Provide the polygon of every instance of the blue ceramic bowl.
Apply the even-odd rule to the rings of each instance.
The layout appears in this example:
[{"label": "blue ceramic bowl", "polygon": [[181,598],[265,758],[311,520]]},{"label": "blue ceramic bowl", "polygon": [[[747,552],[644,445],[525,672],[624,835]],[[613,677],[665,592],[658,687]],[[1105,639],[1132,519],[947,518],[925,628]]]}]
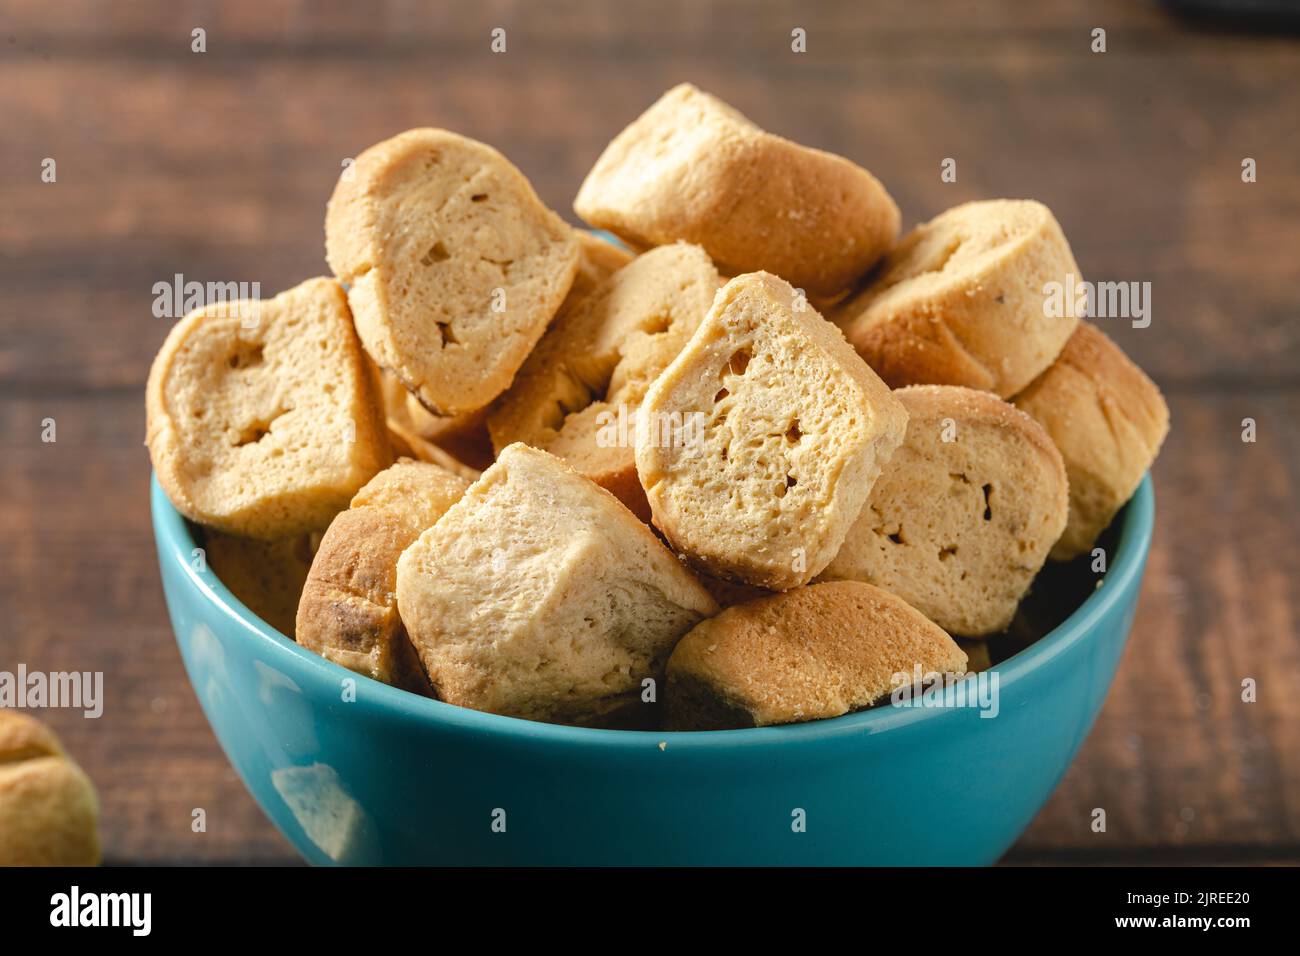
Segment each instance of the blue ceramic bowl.
[{"label": "blue ceramic bowl", "polygon": [[248,611],[210,571],[195,570],[193,531],[153,482],[152,515],[167,605],[188,674],[214,732],[250,792],[287,839],[313,864],[722,864],[972,865],[994,863],[1030,822],[1063,775],[1101,708],[1130,629],[1151,539],[1155,502],[1148,477],[1122,514],[1106,580],[1062,625],[998,666],[998,713],[957,704],[975,697],[969,683],[947,688],[940,707],[886,706],[830,720],[781,727],[693,733],[663,733],[567,728],[478,712],[409,694],[353,674],[297,646]]}]

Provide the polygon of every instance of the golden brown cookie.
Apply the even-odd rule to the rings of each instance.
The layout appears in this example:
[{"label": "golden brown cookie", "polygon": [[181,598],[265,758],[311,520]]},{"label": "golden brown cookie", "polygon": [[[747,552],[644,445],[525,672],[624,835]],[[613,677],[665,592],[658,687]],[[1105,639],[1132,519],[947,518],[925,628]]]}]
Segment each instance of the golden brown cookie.
[{"label": "golden brown cookie", "polygon": [[641,519],[649,520],[649,508],[636,473],[634,446],[637,414],[646,390],[683,347],[708,311],[719,285],[718,275],[707,255],[696,246],[675,243],[642,254],[601,282],[579,303],[558,318],[521,369],[510,389],[494,405],[487,422],[496,449],[517,441],[550,452],[616,495]]},{"label": "golden brown cookie", "polygon": [[427,409],[448,416],[483,408],[506,387],[559,308],[573,282],[579,252],[570,227],[540,202],[526,178],[494,148],[441,129],[412,129],[366,149],[341,176],[329,204],[326,221],[327,259],[336,276],[346,285],[358,333],[368,353],[382,368],[391,370]]},{"label": "golden brown cookie", "polygon": [[904,684],[911,686],[913,673],[962,673],[968,658],[946,633],[896,596],[864,583],[846,582],[821,583],[735,606],[696,626],[678,644],[668,663],[667,726],[673,730],[704,730],[762,726],[830,718],[873,705]]},{"label": "golden brown cookie", "polygon": [[348,509],[335,518],[322,539],[305,584],[297,613],[296,638],[301,645],[351,670],[407,690],[430,695],[432,691],[410,643],[396,602],[396,566],[401,553],[452,506],[471,484],[462,477],[431,464],[403,459],[381,473],[359,491]]},{"label": "golden brown cookie", "polygon": [[52,730],[28,715],[0,708],[0,866],[94,866],[100,862],[100,846],[97,832],[99,805],[92,782],[63,749]]},{"label": "golden brown cookie", "polygon": [[538,720],[601,725],[624,720],[648,695],[657,699],[667,658],[679,636],[718,608],[704,589],[652,533],[610,494],[547,453],[517,443],[504,449],[496,462],[443,517],[406,550],[397,564],[398,608],[440,699],[475,709]]},{"label": "golden brown cookie", "polygon": [[858,351],[891,387],[919,384],[958,385],[992,391],[1005,399],[1016,393],[1051,364],[1078,323],[1073,301],[1066,301],[1062,316],[1049,315],[1047,284],[1082,281],[1069,246],[1050,209],[1034,201],[995,200],[962,204],[915,228],[900,241],[865,288],[833,310],[831,317]]},{"label": "golden brown cookie", "polygon": [[610,230],[636,247],[646,248],[681,240],[702,246],[726,273],[767,271],[783,277],[811,297],[832,296],[855,283],[892,244],[899,229],[899,210],[878,180],[866,170],[841,157],[799,145],[765,131],[720,100],[685,83],[671,89],[609,144],[583,183],[573,208],[589,224]]},{"label": "golden brown cookie", "polygon": [[1052,559],[1066,560],[1090,550],[1121,507],[1129,500],[1153,462],[1169,429],[1169,410],[1156,384],[1094,325],[1082,321],[1054,364],[1011,401],[1042,424],[1062,454],[1069,479],[1069,517],[1065,530],[1051,551]]},{"label": "golden brown cookie", "polygon": [[880,470],[904,435],[907,414],[888,389],[844,340],[839,331],[799,298],[787,282],[765,273],[738,276],[723,288],[693,338],[651,388],[642,405],[636,456],[637,469],[653,512],[655,526],[702,572],[780,591],[808,582],[830,562],[859,512]]},{"label": "golden brown cookie", "polygon": [[1068,499],[1066,472],[1060,456],[1046,432],[1033,419],[990,393],[950,386],[915,386],[894,392],[909,414],[906,437],[872,488],[865,506],[822,578],[866,581],[894,593],[953,635],[978,636],[1004,630],[1065,525]]},{"label": "golden brown cookie", "polygon": [[158,480],[176,509],[190,519],[226,533],[271,540],[323,528],[360,487],[391,460],[379,391],[357,340],[343,291],[332,279],[312,279],[267,301],[207,306],[188,315],[175,325],[154,361],[147,386],[147,441]]}]

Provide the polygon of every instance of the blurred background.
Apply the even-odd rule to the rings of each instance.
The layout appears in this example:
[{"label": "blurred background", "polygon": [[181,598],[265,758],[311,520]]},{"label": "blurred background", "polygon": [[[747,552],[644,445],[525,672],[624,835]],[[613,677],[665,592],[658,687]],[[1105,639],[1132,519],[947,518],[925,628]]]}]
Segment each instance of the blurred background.
[{"label": "blurred background", "polygon": [[[1300,340],[1296,266],[1300,235],[1300,45],[1278,25],[1178,16],[1170,7],[1127,0],[1089,2],[800,3],[664,0],[604,2],[139,2],[4,0],[0,19],[0,669],[104,671],[106,707],[97,721],[73,711],[42,711],[100,788],[107,863],[294,863],[297,857],[246,795],[211,735],[183,673],[164,609],[149,525],[142,383],[171,320],[152,316],[155,281],[259,282],[264,296],[323,272],[323,208],[346,157],[409,126],[443,126],[495,145],[531,178],[541,198],[573,222],[571,198],[605,143],[668,87],[687,79],[726,100],[775,133],[844,155],[875,172],[901,206],[905,228],[972,198],[1035,197],[1055,210],[1087,279],[1152,283],[1151,327],[1103,326],[1167,392],[1174,425],[1155,472],[1159,520],[1139,615],[1117,680],[1093,735],[1007,863],[1300,863],[1300,653],[1295,616],[1300,577]],[[207,833],[191,833],[193,808],[207,809]],[[57,443],[39,440],[44,418],[57,420]],[[1257,680],[1258,702],[1242,703],[1241,681]],[[941,182],[940,163],[955,158],[957,182]],[[807,53],[791,52],[793,29],[806,30]],[[506,30],[506,52],[490,51],[492,29]],[[1097,807],[1107,810],[1107,833],[1089,827]],[[1257,442],[1242,443],[1244,418],[1256,420]],[[1256,160],[1257,182],[1242,182],[1244,159]],[[41,181],[45,159],[56,159],[57,181]],[[1105,29],[1105,53],[1093,52],[1095,29]]]}]

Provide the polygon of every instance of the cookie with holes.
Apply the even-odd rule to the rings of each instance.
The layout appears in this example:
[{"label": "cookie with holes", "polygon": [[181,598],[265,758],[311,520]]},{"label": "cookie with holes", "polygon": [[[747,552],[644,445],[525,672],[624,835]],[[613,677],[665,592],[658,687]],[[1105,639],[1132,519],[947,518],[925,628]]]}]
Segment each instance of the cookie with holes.
[{"label": "cookie with holes", "polygon": [[1063,459],[1045,430],[1032,418],[988,392],[950,386],[916,386],[894,392],[908,414],[906,438],[882,472],[840,550],[820,579],[849,579],[874,584],[898,595],[951,634],[968,638],[1003,631],[1067,523],[1068,487]]},{"label": "cookie with holes", "polygon": [[323,528],[365,482],[392,461],[377,383],[356,336],[343,290],[333,279],[316,278],[265,301],[214,304],[192,312],[174,326],[152,364],[146,390],[147,442],[158,480],[176,509],[192,520],[227,533],[265,539],[282,538]]},{"label": "cookie with holes", "polygon": [[497,401],[488,417],[488,429],[498,451],[517,440],[550,452],[616,495],[637,515],[648,521],[649,509],[635,469],[634,442],[637,413],[646,390],[683,347],[707,313],[720,284],[718,273],[702,248],[678,242],[642,254],[598,284],[581,303],[558,318],[526,362],[509,390]]},{"label": "cookie with holes", "polygon": [[879,181],[869,172],[843,157],[803,146],[763,130],[729,105],[687,83],[668,91],[609,144],[583,182],[573,208],[589,224],[612,231],[639,249],[681,240],[701,245],[726,273],[736,274],[764,270],[779,274],[814,298],[834,297],[854,284],[887,250],[898,234],[899,210]]},{"label": "cookie with holes", "polygon": [[676,549],[706,574],[779,591],[804,584],[821,571],[837,552],[882,467],[903,438],[907,417],[903,407],[838,332],[783,280],[764,272],[738,276],[723,287],[694,336],[649,390],[642,405],[635,460],[656,524]]},{"label": "cookie with holes", "polygon": [[[921,384],[959,385],[991,391],[1004,398],[1015,394],[1052,363],[1078,324],[1076,301],[1064,292],[1082,281],[1067,240],[1049,208],[1035,201],[996,200],[967,203],[949,210],[905,235],[866,287],[834,309],[831,316],[862,356],[893,387]],[[1049,283],[1061,283],[1060,314],[1054,314]]]},{"label": "cookie with holes", "polygon": [[541,203],[526,178],[498,152],[485,144],[439,129],[413,129],[366,149],[340,178],[327,208],[326,253],[331,270],[346,285],[358,333],[369,354],[381,367],[392,371],[426,408],[443,416],[481,409],[505,389],[558,310],[574,279],[579,250],[571,228]]}]

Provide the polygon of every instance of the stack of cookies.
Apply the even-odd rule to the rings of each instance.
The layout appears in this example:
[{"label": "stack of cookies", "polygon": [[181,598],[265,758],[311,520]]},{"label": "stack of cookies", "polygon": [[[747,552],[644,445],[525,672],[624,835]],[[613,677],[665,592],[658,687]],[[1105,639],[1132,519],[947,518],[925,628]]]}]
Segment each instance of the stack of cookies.
[{"label": "stack of cookies", "polygon": [[1006,629],[1044,562],[1086,555],[1148,470],[1168,429],[1168,411],[1155,385],[1094,325],[1044,307],[1047,286],[1081,281],[1069,245],[1051,211],[1034,201],[969,202],[899,237],[900,212],[878,179],[854,162],[769,134],[720,100],[686,84],[672,89],[611,141],[579,189],[574,210],[608,238],[572,228],[540,201],[525,177],[494,148],[441,129],[414,129],[367,149],[343,175],[326,210],[326,255],[333,277],[312,279],[267,301],[213,304],[187,315],[169,334],[148,381],[148,443],[159,482],[177,509],[202,528],[211,568],[259,616],[325,658],[379,681],[465,707],[536,720],[605,727],[731,728],[827,718],[880,703],[905,673],[959,673],[988,663],[981,641]]}]

